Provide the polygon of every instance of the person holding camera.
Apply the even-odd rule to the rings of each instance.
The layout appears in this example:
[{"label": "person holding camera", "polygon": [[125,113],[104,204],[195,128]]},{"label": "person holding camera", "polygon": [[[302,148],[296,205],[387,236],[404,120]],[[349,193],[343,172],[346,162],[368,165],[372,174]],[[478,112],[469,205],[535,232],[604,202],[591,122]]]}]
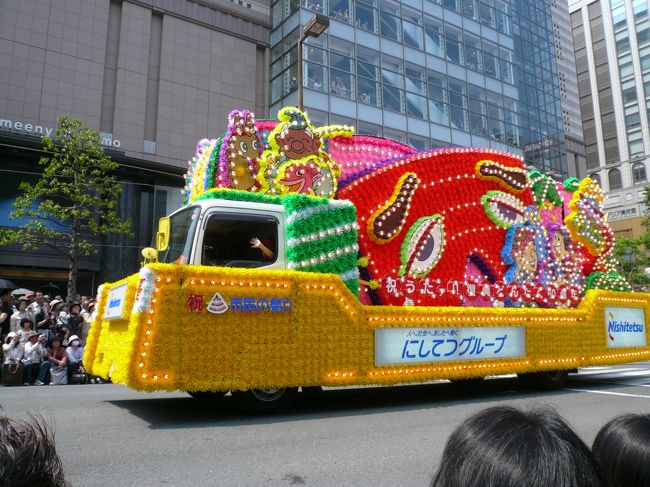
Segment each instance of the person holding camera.
[{"label": "person holding camera", "polygon": [[9,365],[19,364],[23,356],[24,352],[23,346],[20,342],[20,337],[14,332],[10,332],[5,339],[2,349],[4,354],[3,364],[11,364]]},{"label": "person holding camera", "polygon": [[35,317],[37,332],[45,337],[45,343],[49,342],[54,335],[59,317],[59,306],[62,301],[55,299],[50,303],[49,308],[42,307]]},{"label": "person holding camera", "polygon": [[36,332],[32,332],[28,333],[28,341],[24,346],[24,354],[22,360],[24,367],[24,372],[23,381],[25,385],[34,385],[40,371],[41,363],[47,355],[47,350],[45,346],[46,342],[46,337]]},{"label": "person holding camera", "polygon": [[24,349],[23,345],[20,341],[20,337],[14,332],[10,332],[6,337],[2,347],[3,356],[2,365],[0,372],[0,383],[3,385],[18,385],[22,384],[23,374],[23,366],[21,363],[24,353]]}]

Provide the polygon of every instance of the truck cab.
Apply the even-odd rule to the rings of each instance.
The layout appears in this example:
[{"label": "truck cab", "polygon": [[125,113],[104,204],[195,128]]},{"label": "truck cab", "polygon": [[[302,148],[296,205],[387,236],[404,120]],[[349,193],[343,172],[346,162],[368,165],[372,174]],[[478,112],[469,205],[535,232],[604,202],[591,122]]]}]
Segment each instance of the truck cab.
[{"label": "truck cab", "polygon": [[[286,211],[282,206],[273,204],[212,199],[208,200],[198,201],[173,213],[168,217],[162,219],[159,228],[157,248],[159,262],[166,263],[245,268],[287,269],[286,248]],[[251,243],[252,239],[258,239],[270,252],[265,252]]]}]

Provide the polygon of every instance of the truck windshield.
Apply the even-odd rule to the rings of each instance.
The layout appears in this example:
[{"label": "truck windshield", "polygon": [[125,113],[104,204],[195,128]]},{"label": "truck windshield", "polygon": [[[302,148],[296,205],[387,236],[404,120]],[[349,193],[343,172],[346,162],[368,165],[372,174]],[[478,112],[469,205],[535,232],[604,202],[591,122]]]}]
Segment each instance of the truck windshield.
[{"label": "truck windshield", "polygon": [[261,267],[271,264],[277,260],[278,220],[271,216],[266,216],[243,214],[214,213],[209,218],[207,222],[204,235],[202,264],[232,267],[249,268]]},{"label": "truck windshield", "polygon": [[170,236],[168,248],[164,251],[159,253],[158,261],[162,263],[169,263],[188,264],[196,227],[200,213],[200,207],[190,207],[175,214],[170,217]]}]

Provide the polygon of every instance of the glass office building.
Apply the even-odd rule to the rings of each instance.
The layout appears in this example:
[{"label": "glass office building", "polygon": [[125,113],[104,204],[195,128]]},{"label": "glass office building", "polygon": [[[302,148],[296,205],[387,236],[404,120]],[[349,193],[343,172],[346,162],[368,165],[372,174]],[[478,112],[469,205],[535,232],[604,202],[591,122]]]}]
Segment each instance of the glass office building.
[{"label": "glass office building", "polygon": [[316,12],[330,18],[329,30],[318,38],[308,38],[303,50],[304,105],[315,124],[344,123],[355,125],[359,134],[380,135],[398,140],[421,150],[442,146],[490,147],[522,155],[528,164],[564,176],[568,174],[565,157],[560,93],[551,16],[551,0],[432,0],[411,0],[400,2],[389,0],[278,0],[271,6],[271,114],[283,105],[297,104],[298,44],[302,26]]}]

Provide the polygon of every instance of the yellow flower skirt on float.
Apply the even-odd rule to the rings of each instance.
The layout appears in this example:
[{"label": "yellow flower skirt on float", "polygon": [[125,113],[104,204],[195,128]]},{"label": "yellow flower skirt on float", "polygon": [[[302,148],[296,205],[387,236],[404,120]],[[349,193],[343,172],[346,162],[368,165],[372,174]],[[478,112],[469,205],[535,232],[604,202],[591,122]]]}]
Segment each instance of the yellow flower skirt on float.
[{"label": "yellow flower skirt on float", "polygon": [[650,359],[645,319],[650,301],[650,295],[590,290],[577,309],[421,307],[376,307],[362,305],[336,275],[159,264],[144,266],[140,273],[100,288],[97,315],[90,332],[84,358],[88,372],[140,390],[220,391],[322,385],[330,386],[403,383],[504,374],[564,370],[591,365],[613,364]]}]

